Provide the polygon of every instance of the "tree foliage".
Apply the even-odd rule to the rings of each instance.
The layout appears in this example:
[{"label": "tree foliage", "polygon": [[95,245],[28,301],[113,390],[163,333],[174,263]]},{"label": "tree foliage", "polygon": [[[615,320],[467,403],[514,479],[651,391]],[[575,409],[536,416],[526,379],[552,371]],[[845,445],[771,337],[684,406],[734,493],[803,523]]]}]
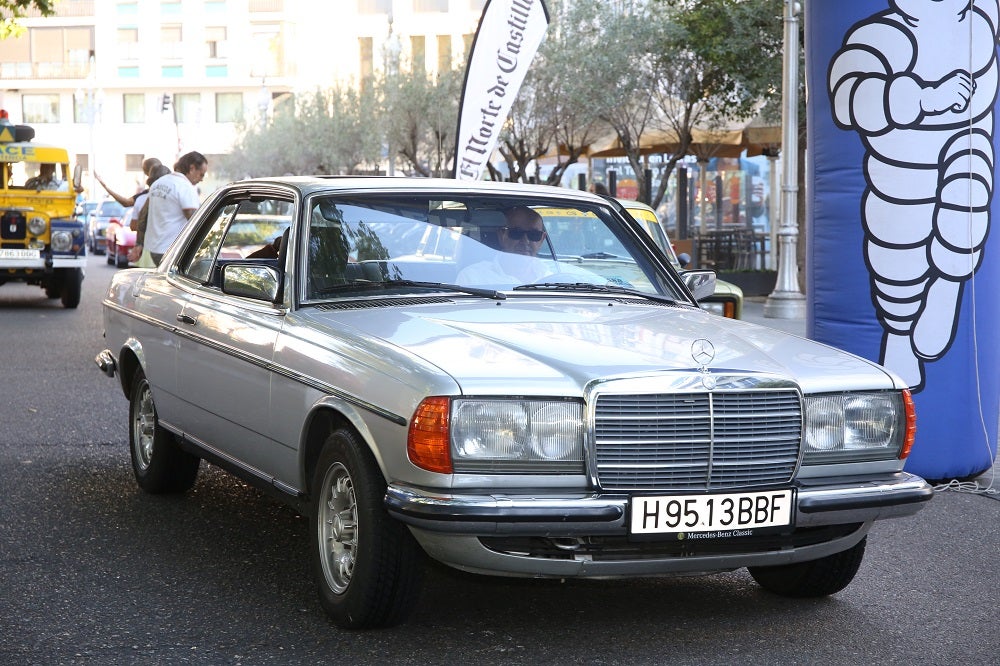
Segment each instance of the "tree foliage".
[{"label": "tree foliage", "polygon": [[53,6],[56,0],[0,0],[0,39],[19,36],[25,29],[18,23],[18,19],[25,17],[29,11],[35,10],[42,16],[51,16],[54,11]]},{"label": "tree foliage", "polygon": [[346,86],[306,93],[277,104],[271,121],[262,123],[253,118],[244,120],[238,131],[239,137],[230,154],[222,159],[218,170],[233,178],[285,175],[322,174],[349,174],[376,169],[380,157],[381,141],[376,125],[371,122],[372,110],[377,106],[370,90]]},{"label": "tree foliage", "polygon": [[393,76],[386,76],[381,83],[382,110],[381,121],[384,127],[389,150],[403,161],[405,170],[420,176],[444,176],[455,152],[455,134],[457,130],[458,107],[463,71],[459,69],[442,72],[433,77],[421,68],[410,67]]},{"label": "tree foliage", "polygon": [[687,46],[702,64],[707,104],[715,114],[735,119],[748,119],[759,111],[761,103],[780,98],[781,90],[783,39],[783,0],[656,0],[660,4],[669,8],[673,21],[683,33]]},{"label": "tree foliage", "polygon": [[[566,168],[613,138],[636,174],[641,197],[659,205],[674,165],[693,150],[693,132],[716,129],[751,117],[770,101],[781,100],[782,0],[548,0],[552,22],[501,133],[498,148],[509,178],[524,181],[539,179],[539,158],[555,162],[544,182],[559,183]],[[411,63],[399,61],[398,49],[381,72],[360,84],[304,95],[277,113],[267,127],[246,123],[226,169],[234,176],[244,173],[349,173],[372,168],[388,159],[410,174],[424,176],[450,174],[464,66],[433,76]],[[644,176],[649,163],[641,139],[656,131],[676,140],[649,183]]]}]

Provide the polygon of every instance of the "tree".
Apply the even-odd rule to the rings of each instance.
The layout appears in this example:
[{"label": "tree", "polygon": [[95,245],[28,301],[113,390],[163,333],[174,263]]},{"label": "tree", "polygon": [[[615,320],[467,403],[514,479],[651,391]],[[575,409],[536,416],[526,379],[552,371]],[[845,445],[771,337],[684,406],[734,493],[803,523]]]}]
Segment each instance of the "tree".
[{"label": "tree", "polygon": [[38,11],[43,16],[51,16],[54,12],[53,6],[56,0],[0,0],[0,39],[19,36],[25,29],[18,23],[18,19],[25,17],[27,12],[33,9]]},{"label": "tree", "polygon": [[375,105],[371,90],[345,86],[305,93],[287,100],[276,108],[273,120],[265,126],[244,121],[237,130],[238,138],[230,154],[221,159],[219,170],[229,177],[238,178],[294,174],[347,174],[373,170],[378,163],[382,140],[370,118]]},{"label": "tree", "polygon": [[[640,197],[656,206],[662,201],[673,168],[691,151],[694,131],[710,133],[752,116],[768,99],[780,99],[782,33],[781,0],[620,0],[613,2],[581,2],[577,0],[549,0],[553,22],[518,97],[501,138],[499,150],[513,179],[526,181],[537,174],[529,169],[541,155],[557,155],[557,162],[545,182],[558,183],[566,168],[585,154],[608,131],[613,129],[619,150],[636,173]],[[655,193],[645,176],[648,159],[643,142],[651,133],[673,137],[669,151],[653,181],[660,181]],[[703,143],[698,150],[712,151]]]},{"label": "tree", "polygon": [[[499,151],[507,165],[511,180],[538,180],[537,160],[541,157],[555,155],[556,161],[544,181],[549,184],[558,184],[569,165],[576,163],[601,136],[610,130],[600,117],[600,109],[594,100],[594,81],[589,72],[581,72],[582,54],[587,54],[588,63],[605,53],[602,49],[588,50],[583,40],[592,37],[597,19],[593,3],[574,3],[557,0],[550,3],[555,19],[525,79],[500,138]],[[605,64],[593,64],[595,70]],[[500,174],[490,170],[495,178]]]},{"label": "tree", "polygon": [[714,114],[734,119],[748,119],[758,113],[762,104],[771,101],[780,101],[781,92],[783,39],[783,0],[654,0],[670,12],[673,20],[681,31],[686,46],[697,60],[703,64],[705,103]]},{"label": "tree", "polygon": [[435,78],[420,68],[407,68],[395,75],[385,76],[381,81],[383,112],[381,123],[384,127],[387,143],[395,155],[403,158],[411,171],[422,176],[442,176],[454,155],[454,145],[458,114],[458,104],[463,68],[440,72]]}]

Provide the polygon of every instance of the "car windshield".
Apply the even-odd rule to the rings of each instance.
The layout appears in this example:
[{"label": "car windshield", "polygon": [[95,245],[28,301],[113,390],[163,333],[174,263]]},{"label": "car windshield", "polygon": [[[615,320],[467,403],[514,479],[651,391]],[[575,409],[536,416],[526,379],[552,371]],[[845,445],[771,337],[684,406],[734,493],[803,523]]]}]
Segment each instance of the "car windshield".
[{"label": "car windshield", "polygon": [[439,285],[474,289],[524,293],[547,288],[585,292],[632,291],[653,297],[684,298],[652,254],[609,206],[573,201],[473,195],[383,195],[315,196],[309,205],[310,218],[306,243],[307,278],[304,297],[308,300],[425,290]]},{"label": "car windshield", "polygon": [[651,210],[640,207],[627,205],[626,207],[628,212],[645,230],[652,238],[655,243],[664,253],[675,269],[680,269],[681,266],[673,247],[662,226],[655,213]]}]

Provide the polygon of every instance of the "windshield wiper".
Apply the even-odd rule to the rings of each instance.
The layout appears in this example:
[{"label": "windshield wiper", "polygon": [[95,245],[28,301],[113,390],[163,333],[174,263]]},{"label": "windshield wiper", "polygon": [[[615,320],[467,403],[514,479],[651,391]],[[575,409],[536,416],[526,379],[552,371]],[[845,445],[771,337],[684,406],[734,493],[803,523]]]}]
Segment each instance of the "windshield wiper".
[{"label": "windshield wiper", "polygon": [[586,259],[618,259],[623,258],[618,255],[601,251],[590,253],[581,255],[581,258]]},{"label": "windshield wiper", "polygon": [[448,291],[452,291],[497,300],[506,300],[506,295],[495,290],[463,286],[454,284],[400,279],[393,279],[377,281],[371,281],[361,279],[316,290],[316,294],[326,294],[360,288],[412,287]]},{"label": "windshield wiper", "polygon": [[455,291],[466,294],[488,298],[495,300],[506,300],[506,295],[496,290],[463,286],[454,284],[424,281],[418,281],[403,279],[391,279],[381,282],[380,284],[395,286],[408,286],[422,288],[427,288],[441,290]]},{"label": "windshield wiper", "polygon": [[566,283],[560,282],[556,283],[535,283],[516,286],[512,290],[551,290],[585,292],[612,293],[633,296],[668,304],[676,304],[677,300],[672,298],[616,285],[598,285],[584,282]]}]

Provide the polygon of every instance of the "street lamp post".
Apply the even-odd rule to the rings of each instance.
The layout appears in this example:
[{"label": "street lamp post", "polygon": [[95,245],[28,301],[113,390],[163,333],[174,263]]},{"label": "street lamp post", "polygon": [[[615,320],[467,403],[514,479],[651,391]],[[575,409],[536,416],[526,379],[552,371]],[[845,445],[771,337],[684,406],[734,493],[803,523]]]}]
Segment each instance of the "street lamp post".
[{"label": "street lamp post", "polygon": [[[390,10],[388,17],[388,32],[384,49],[385,61],[385,71],[387,86],[387,91],[391,91],[390,105],[397,101],[397,93],[399,66],[399,61],[402,48],[399,38],[393,31],[393,17]],[[395,158],[391,132],[387,137],[387,173],[390,177],[395,175]]]},{"label": "street lamp post", "polygon": [[798,99],[799,3],[794,0],[784,0],[784,47],[783,70],[782,148],[783,163],[780,227],[778,231],[778,270],[775,289],[768,297],[764,305],[764,316],[769,318],[790,319],[801,318],[805,313],[805,299],[799,288],[797,255],[798,233],[797,215],[798,135]]},{"label": "street lamp post", "polygon": [[74,94],[77,104],[81,105],[85,119],[88,125],[89,143],[88,161],[89,179],[90,183],[87,194],[92,198],[96,198],[96,172],[95,129],[96,122],[100,114],[104,95],[103,90],[97,86],[96,79],[95,57],[91,55],[89,61],[89,71],[83,86],[77,89]]},{"label": "street lamp post", "polygon": [[271,94],[266,84],[266,76],[262,78],[261,88],[258,93],[258,109],[260,113],[260,129],[262,133],[266,130],[268,113],[271,103]]}]

